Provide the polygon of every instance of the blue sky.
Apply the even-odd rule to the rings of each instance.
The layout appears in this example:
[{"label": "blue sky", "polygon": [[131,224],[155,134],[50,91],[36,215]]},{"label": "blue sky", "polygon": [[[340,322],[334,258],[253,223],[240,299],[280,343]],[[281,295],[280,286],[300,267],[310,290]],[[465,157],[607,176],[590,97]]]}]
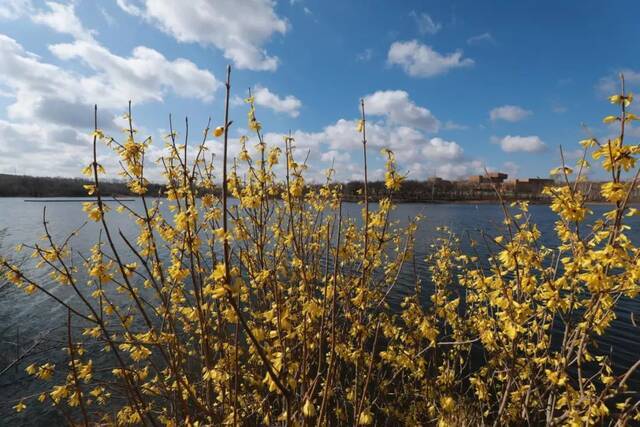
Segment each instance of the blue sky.
[{"label": "blue sky", "polygon": [[[639,3],[625,0],[614,3],[598,1],[418,1],[204,0],[185,2],[166,0],[1,0],[0,9],[0,173],[76,176],[89,160],[88,139],[93,103],[100,105],[101,127],[117,136],[128,99],[132,100],[139,134],[155,139],[151,157],[162,155],[162,135],[166,133],[168,113],[173,113],[179,129],[187,115],[196,136],[211,115],[215,126],[222,121],[224,69],[232,64],[234,139],[246,132],[246,106],[241,101],[250,86],[256,95],[257,109],[269,142],[280,144],[282,134],[292,130],[301,156],[310,150],[310,178],[318,179],[333,160],[340,180],[361,177],[361,149],[355,129],[359,99],[364,96],[369,113],[372,174],[380,177],[382,165],[379,149],[386,146],[396,152],[401,169],[417,180],[436,175],[456,180],[487,169],[506,171],[513,177],[544,176],[559,163],[558,146],[562,144],[570,161],[575,161],[577,141],[585,137],[582,122],[600,139],[612,135],[614,130],[601,123],[602,116],[616,112],[605,99],[617,86],[616,75],[623,70],[631,90],[640,88]],[[114,157],[103,149],[100,159],[115,176]],[[208,143],[215,154],[220,152],[220,142],[213,139]],[[640,131],[633,129],[628,136],[639,139]],[[160,171],[150,169],[153,179]]]}]

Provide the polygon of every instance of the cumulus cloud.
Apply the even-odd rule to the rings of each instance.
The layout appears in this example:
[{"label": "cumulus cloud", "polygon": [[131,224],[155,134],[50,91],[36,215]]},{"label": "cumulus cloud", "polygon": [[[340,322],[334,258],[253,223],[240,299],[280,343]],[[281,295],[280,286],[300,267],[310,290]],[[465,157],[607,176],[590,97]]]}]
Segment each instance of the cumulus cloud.
[{"label": "cumulus cloud", "polygon": [[31,0],[3,0],[0,4],[0,19],[13,20],[25,15],[28,11],[32,9]]},{"label": "cumulus cloud", "polygon": [[281,97],[269,90],[268,88],[259,85],[257,85],[252,93],[256,104],[270,109],[279,113],[285,113],[294,118],[299,115],[299,111],[302,106],[302,102],[297,98],[291,95]]},{"label": "cumulus cloud", "polygon": [[[209,100],[220,85],[214,75],[186,59],[168,59],[156,50],[141,46],[135,48],[129,56],[119,56],[99,44],[93,37],[94,32],[85,28],[75,14],[74,5],[49,2],[44,9],[34,9],[31,14],[33,22],[73,36],[74,42],[50,45],[49,49],[58,60],[70,62],[70,67],[49,62],[29,51],[11,37],[0,34],[0,79],[7,102],[6,114],[10,121],[0,120],[0,132],[3,136],[2,151],[7,155],[0,159],[0,169],[12,172],[15,165],[28,174],[78,176],[81,165],[86,163],[81,157],[91,153],[77,147],[90,144],[89,131],[93,125],[93,103],[99,103],[99,126],[110,134],[117,134],[116,113],[125,109],[127,100],[132,99],[137,103],[160,102],[170,93],[185,97]],[[100,162],[107,166],[112,166],[111,173],[118,170],[114,155],[106,150],[99,153]]]},{"label": "cumulus cloud", "polygon": [[276,14],[274,0],[247,0],[240,2],[236,0],[199,1],[181,2],[173,0],[117,0],[118,5],[127,13],[141,17],[180,42],[195,43],[214,46],[222,51],[225,58],[232,60],[236,67],[244,69],[273,71],[277,68],[279,60],[276,56],[270,56],[263,47],[275,34],[285,34],[289,26],[288,22]]},{"label": "cumulus cloud", "polygon": [[423,35],[428,34],[434,35],[441,30],[442,26],[441,24],[433,20],[429,14],[425,13],[421,13],[419,14],[414,11],[410,11],[410,15],[415,21],[418,28],[419,33]]},{"label": "cumulus cloud", "polygon": [[8,109],[10,117],[29,119],[33,112],[44,110],[41,106],[43,102],[57,101],[50,105],[65,105],[65,110],[71,110],[70,104],[90,105],[95,102],[106,108],[122,108],[128,99],[134,99],[139,103],[162,100],[164,95],[171,91],[181,96],[199,98],[205,100],[210,99],[220,84],[211,72],[199,68],[193,63],[185,59],[169,60],[157,51],[144,47],[136,47],[130,57],[122,57],[114,54],[94,41],[77,40],[71,43],[53,45],[49,47],[53,54],[64,60],[78,59],[93,69],[94,73],[80,74],[43,61],[36,55],[26,50],[14,39],[0,33],[0,77],[15,101]]},{"label": "cumulus cloud", "polygon": [[0,144],[0,171],[11,173],[18,171],[23,174],[28,174],[40,176],[77,176],[79,172],[79,165],[89,164],[90,150],[78,149],[81,145],[89,143],[88,135],[68,127],[53,126],[45,123],[30,123],[10,122],[0,119],[0,133],[2,137],[2,144]]},{"label": "cumulus cloud", "polygon": [[94,31],[90,31],[85,28],[75,14],[75,5],[72,3],[65,4],[50,1],[46,2],[48,9],[47,11],[39,10],[32,16],[32,20],[36,23],[45,25],[57,32],[68,34],[79,40],[93,40],[93,35]]},{"label": "cumulus cloud", "polygon": [[191,61],[181,58],[171,61],[166,58],[159,52],[153,49],[142,46],[135,47],[130,57],[122,57],[114,54],[104,47],[96,43],[77,40],[73,43],[57,44],[49,47],[50,51],[59,58],[64,60],[77,59],[83,62],[97,72],[84,82],[89,86],[107,88],[115,94],[121,104],[123,99],[135,99],[139,102],[144,102],[152,100],[161,101],[165,93],[172,91],[179,96],[209,100],[213,98],[213,94],[220,84],[210,72],[199,68]]},{"label": "cumulus cloud", "polygon": [[468,160],[470,161],[456,162],[445,162],[436,164],[434,170],[435,176],[441,177],[445,179],[455,180],[456,179],[464,179],[471,175],[484,174],[485,166],[483,162],[479,160]]},{"label": "cumulus cloud", "polygon": [[[383,177],[382,158],[377,154],[381,148],[388,148],[395,153],[399,169],[410,174],[411,179],[424,179],[434,174],[447,179],[455,179],[464,178],[471,174],[483,172],[484,165],[481,161],[466,157],[464,150],[457,142],[430,135],[442,126],[429,110],[416,104],[404,90],[381,90],[363,97],[367,116],[366,129],[367,145],[369,154],[371,180]],[[312,179],[319,181],[323,180],[321,171],[335,163],[336,176],[338,180],[362,179],[362,134],[357,130],[359,121],[355,116],[353,119],[342,118],[325,126],[321,130],[313,132],[302,130],[296,130],[292,133],[298,152],[308,159]],[[282,144],[282,134],[266,133],[265,140],[270,143]]]},{"label": "cumulus cloud", "polygon": [[[376,176],[376,160],[381,161],[378,155],[380,148],[389,148],[395,153],[399,169],[410,174],[411,179],[424,179],[433,174],[449,179],[462,178],[482,170],[484,166],[480,161],[467,158],[462,147],[454,141],[447,141],[438,137],[429,138],[421,131],[413,127],[398,125],[386,120],[379,121],[369,120],[367,124],[367,143],[371,168],[371,180],[383,175],[379,170]],[[303,153],[303,157],[309,156],[310,173],[317,181],[322,179],[321,171],[331,166],[334,162],[338,180],[362,179],[362,148],[361,135],[357,130],[358,120],[340,119],[316,132],[297,130],[292,133],[298,152]],[[267,133],[264,139],[271,143],[281,143],[282,135],[274,133]]]},{"label": "cumulus cloud", "polygon": [[378,91],[372,94],[365,96],[364,100],[366,112],[369,114],[385,116],[389,121],[395,124],[409,126],[432,132],[436,132],[440,126],[439,120],[426,108],[416,105],[409,97],[407,92],[400,90],[389,90],[385,91]]},{"label": "cumulus cloud", "polygon": [[463,150],[461,146],[454,142],[446,141],[438,137],[430,139],[422,148],[422,153],[428,160],[456,160],[462,158],[463,154]]},{"label": "cumulus cloud", "polygon": [[521,120],[532,114],[532,112],[521,107],[513,105],[504,105],[493,109],[489,112],[490,118],[493,121],[502,120],[510,122],[516,122]]},{"label": "cumulus cloud", "polygon": [[529,152],[529,153],[542,151],[546,149],[546,144],[537,136],[514,136],[508,135],[500,139],[495,140],[501,147],[503,151],[511,153],[512,152]]},{"label": "cumulus cloud", "polygon": [[432,77],[437,75],[444,74],[453,69],[469,67],[473,65],[474,61],[468,58],[463,58],[463,52],[459,50],[449,54],[441,54],[431,48],[430,46],[423,44],[416,40],[401,42],[394,42],[391,46],[388,52],[388,60],[389,64],[398,65],[402,67],[407,74],[414,77]]},{"label": "cumulus cloud", "polygon": [[351,155],[347,152],[343,152],[335,150],[329,150],[321,154],[321,160],[325,162],[348,163],[351,161]]}]

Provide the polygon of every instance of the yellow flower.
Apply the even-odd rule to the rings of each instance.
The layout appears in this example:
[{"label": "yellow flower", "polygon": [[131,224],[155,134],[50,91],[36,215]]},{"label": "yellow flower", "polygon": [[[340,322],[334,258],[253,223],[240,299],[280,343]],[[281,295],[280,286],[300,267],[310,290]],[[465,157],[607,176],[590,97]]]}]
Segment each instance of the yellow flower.
[{"label": "yellow flower", "polygon": [[359,120],[357,126],[357,132],[358,132],[362,133],[364,130],[364,120]]},{"label": "yellow flower", "polygon": [[103,139],[105,136],[103,131],[99,129],[97,129],[91,133],[91,136],[96,138],[99,139]]},{"label": "yellow flower", "polygon": [[260,123],[254,118],[253,118],[249,120],[249,128],[254,131],[258,132],[260,131],[262,127]]},{"label": "yellow flower", "polygon": [[566,376],[566,375],[557,371],[549,370],[551,369],[546,369],[545,372],[550,382],[554,384],[559,386],[563,386],[566,382],[567,377]]},{"label": "yellow flower", "polygon": [[302,410],[304,416],[307,417],[311,417],[315,416],[316,412],[314,406],[309,399],[307,399],[304,404]]},{"label": "yellow flower", "polygon": [[218,263],[215,269],[211,275],[211,278],[216,281],[220,281],[224,279],[225,277],[225,264],[223,263]]},{"label": "yellow flower", "polygon": [[613,95],[608,98],[611,103],[614,104],[620,104],[624,103],[625,107],[627,107],[632,103],[633,99],[633,94],[630,93],[625,96],[621,95]]},{"label": "yellow flower", "polygon": [[26,409],[26,405],[21,401],[19,403],[12,407],[14,408],[16,412],[21,412]]},{"label": "yellow flower", "polygon": [[589,138],[591,139],[586,139],[579,141],[579,144],[585,148],[589,148],[597,145],[597,140],[593,138]]},{"label": "yellow flower", "polygon": [[609,182],[602,185],[601,189],[601,193],[604,198],[609,201],[613,203],[620,201],[624,199],[626,195],[625,186],[621,183]]},{"label": "yellow flower", "polygon": [[215,137],[220,137],[224,132],[224,126],[219,126],[215,128],[214,132],[213,132]]},{"label": "yellow flower", "polygon": [[94,165],[90,164],[88,165],[82,169],[82,174],[88,177],[92,177],[93,175],[93,166]]},{"label": "yellow flower", "polygon": [[279,147],[275,147],[269,152],[268,161],[270,166],[275,166],[278,162],[278,158],[281,152],[280,148]]},{"label": "yellow flower", "polygon": [[566,174],[568,175],[574,172],[573,171],[571,168],[564,166],[566,167],[557,167],[553,169],[550,171],[550,175],[553,176],[562,174]]},{"label": "yellow flower", "polygon": [[368,425],[372,424],[373,420],[373,416],[369,409],[367,409],[361,413],[359,418],[358,421],[358,425]]},{"label": "yellow flower", "polygon": [[96,187],[96,186],[92,184],[87,184],[89,185],[83,185],[83,188],[86,190],[88,195],[92,195],[95,193]]},{"label": "yellow flower", "polygon": [[608,98],[611,104],[620,104],[623,98],[621,95],[613,95]]},{"label": "yellow flower", "polygon": [[92,221],[97,222],[101,220],[102,218],[102,212],[100,208],[96,203],[92,202],[84,202],[83,205],[83,211],[87,212],[88,216]]},{"label": "yellow flower", "polygon": [[400,190],[404,177],[398,174],[394,171],[387,171],[385,174],[385,186],[388,190],[395,191]]},{"label": "yellow flower", "polygon": [[619,117],[611,115],[608,115],[610,116],[606,116],[603,120],[603,123],[607,123],[606,124],[615,122],[616,121],[620,120]]},{"label": "yellow flower", "polygon": [[517,336],[517,330],[514,324],[510,321],[506,321],[503,325],[503,329],[506,335],[512,340]]},{"label": "yellow flower", "polygon": [[455,406],[455,400],[450,396],[445,396],[440,399],[440,401],[441,405],[444,411],[445,411],[449,412],[453,410]]},{"label": "yellow flower", "polygon": [[53,377],[55,365],[50,363],[46,363],[38,368],[38,371],[36,375],[39,378],[43,380],[48,381]]},{"label": "yellow flower", "polygon": [[632,93],[628,93],[626,96],[624,101],[625,107],[628,107],[633,101],[633,95]]},{"label": "yellow flower", "polygon": [[68,396],[69,392],[66,386],[54,386],[52,391],[50,394],[50,396],[55,403],[57,403],[63,398]]}]

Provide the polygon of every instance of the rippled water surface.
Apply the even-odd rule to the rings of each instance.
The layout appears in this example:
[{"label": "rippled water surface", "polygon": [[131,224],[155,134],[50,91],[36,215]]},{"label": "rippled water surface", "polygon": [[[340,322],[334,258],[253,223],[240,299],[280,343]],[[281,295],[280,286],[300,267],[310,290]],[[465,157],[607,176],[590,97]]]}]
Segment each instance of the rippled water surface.
[{"label": "rippled water surface", "polygon": [[[66,311],[42,294],[38,293],[28,296],[10,286],[0,286],[0,371],[16,357],[16,342],[20,342],[23,349],[40,336],[47,335],[40,348],[45,351],[48,347],[58,348],[65,344],[59,342],[65,331]],[[31,203],[12,198],[0,198],[0,230],[5,230],[0,240],[1,250],[8,251],[18,243],[37,243],[43,233],[43,209],[46,205],[48,224],[54,237],[60,239],[84,223],[86,219],[80,202],[45,202]],[[501,230],[502,211],[500,206],[489,204],[400,204],[393,213],[394,218],[404,222],[420,214],[426,217],[421,221],[417,234],[417,259],[424,259],[428,252],[429,245],[437,235],[436,227],[447,226],[459,235],[479,237],[479,229],[494,234]],[[24,375],[24,367],[33,360],[38,360],[38,354],[0,376],[0,425],[47,425],[63,421],[54,411],[39,409],[35,412],[31,407],[24,415],[16,415],[11,408],[16,398],[39,392],[39,385]],[[601,342],[601,349],[606,352],[610,351],[619,370],[634,363],[640,355],[640,329],[634,327],[630,320],[631,313],[635,311],[640,319],[640,299],[622,299],[618,308],[617,317],[610,330]],[[544,244],[550,246],[556,244],[553,231],[553,224],[556,218],[547,205],[535,205],[530,207],[530,212],[546,240]],[[73,249],[86,253],[97,238],[99,228],[95,223],[88,223],[74,240]],[[135,226],[126,215],[110,215],[109,220],[112,230],[122,230],[123,234],[135,239]],[[412,291],[413,273],[406,272],[392,295],[392,302],[397,302],[403,295]],[[630,235],[636,244],[640,243],[640,221],[634,218]],[[344,215],[357,217],[361,207],[355,204],[344,204]],[[58,289],[58,295],[74,303],[67,289]],[[637,373],[629,384],[636,390],[640,384],[640,377]],[[426,280],[426,266],[422,262],[418,267],[418,274]],[[607,210],[607,206],[591,206],[596,215]],[[46,281],[46,275],[38,276],[35,272],[33,277]],[[134,209],[140,204],[136,202],[129,202]],[[484,255],[480,244],[480,255]]]}]

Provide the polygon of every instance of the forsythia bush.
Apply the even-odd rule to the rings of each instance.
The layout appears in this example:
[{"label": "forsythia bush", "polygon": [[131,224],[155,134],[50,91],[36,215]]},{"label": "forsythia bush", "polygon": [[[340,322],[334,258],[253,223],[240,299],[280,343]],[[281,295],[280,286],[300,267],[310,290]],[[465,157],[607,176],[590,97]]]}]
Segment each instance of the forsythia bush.
[{"label": "forsythia bush", "polygon": [[[416,275],[413,293],[403,299],[400,310],[391,310],[388,303],[402,269],[414,265],[415,221],[403,228],[390,219],[392,192],[403,183],[391,151],[385,151],[389,196],[371,209],[367,198],[365,105],[359,125],[365,158],[362,219],[343,218],[340,191],[328,171],[326,184],[314,189],[304,183],[305,163],[296,158],[295,141],[286,135],[282,144],[268,148],[250,96],[248,125],[258,143],[253,157],[246,146],[250,139],[242,136],[239,158],[227,159],[228,134],[229,70],[224,124],[211,132],[225,148],[222,163],[207,156],[210,128],[199,145],[180,143],[173,128],[167,138],[167,155],[160,160],[166,180],[165,199],[148,196],[144,159],[150,139],[139,142],[131,121],[122,143],[95,128],[93,161],[85,170],[95,182],[86,189],[98,199],[84,206],[90,219],[102,224],[100,238],[83,262],[90,281],[82,284],[70,260],[69,239],[55,242],[45,225],[46,241],[28,247],[50,273],[50,282],[40,282],[5,259],[6,278],[26,292],[44,292],[68,309],[69,332],[65,366],[35,363],[25,369],[40,380],[51,381],[56,370],[65,370],[66,378],[35,399],[59,408],[72,424],[161,425],[476,425],[582,425],[607,422],[623,425],[640,420],[638,393],[626,385],[640,361],[621,376],[613,376],[610,359],[593,345],[613,321],[615,304],[623,296],[634,298],[640,289],[640,250],[630,242],[625,217],[638,213],[626,203],[636,180],[622,182],[623,173],[635,169],[639,146],[624,143],[624,126],[637,117],[627,111],[633,96],[624,92],[609,99],[621,112],[604,120],[620,124],[619,136],[603,143],[593,138],[581,143],[612,177],[602,190],[612,207],[602,218],[594,219],[577,186],[588,163],[582,158],[575,173],[564,164],[555,170],[564,183],[546,190],[557,216],[558,248],[545,248],[524,203],[504,208],[505,236],[484,236],[491,255],[487,260],[461,252],[457,236],[444,229],[428,259],[430,286],[423,289]],[[140,228],[135,242],[108,226],[110,214],[100,194],[100,177],[104,172],[94,153],[100,140],[117,151],[130,189],[140,196],[141,210],[119,205]],[[53,286],[71,286],[80,304],[69,305],[50,292]],[[96,365],[88,348],[97,344],[107,352],[109,364]],[[19,412],[32,403],[29,398],[15,404]],[[71,332],[71,324],[84,327],[82,336]]]}]

